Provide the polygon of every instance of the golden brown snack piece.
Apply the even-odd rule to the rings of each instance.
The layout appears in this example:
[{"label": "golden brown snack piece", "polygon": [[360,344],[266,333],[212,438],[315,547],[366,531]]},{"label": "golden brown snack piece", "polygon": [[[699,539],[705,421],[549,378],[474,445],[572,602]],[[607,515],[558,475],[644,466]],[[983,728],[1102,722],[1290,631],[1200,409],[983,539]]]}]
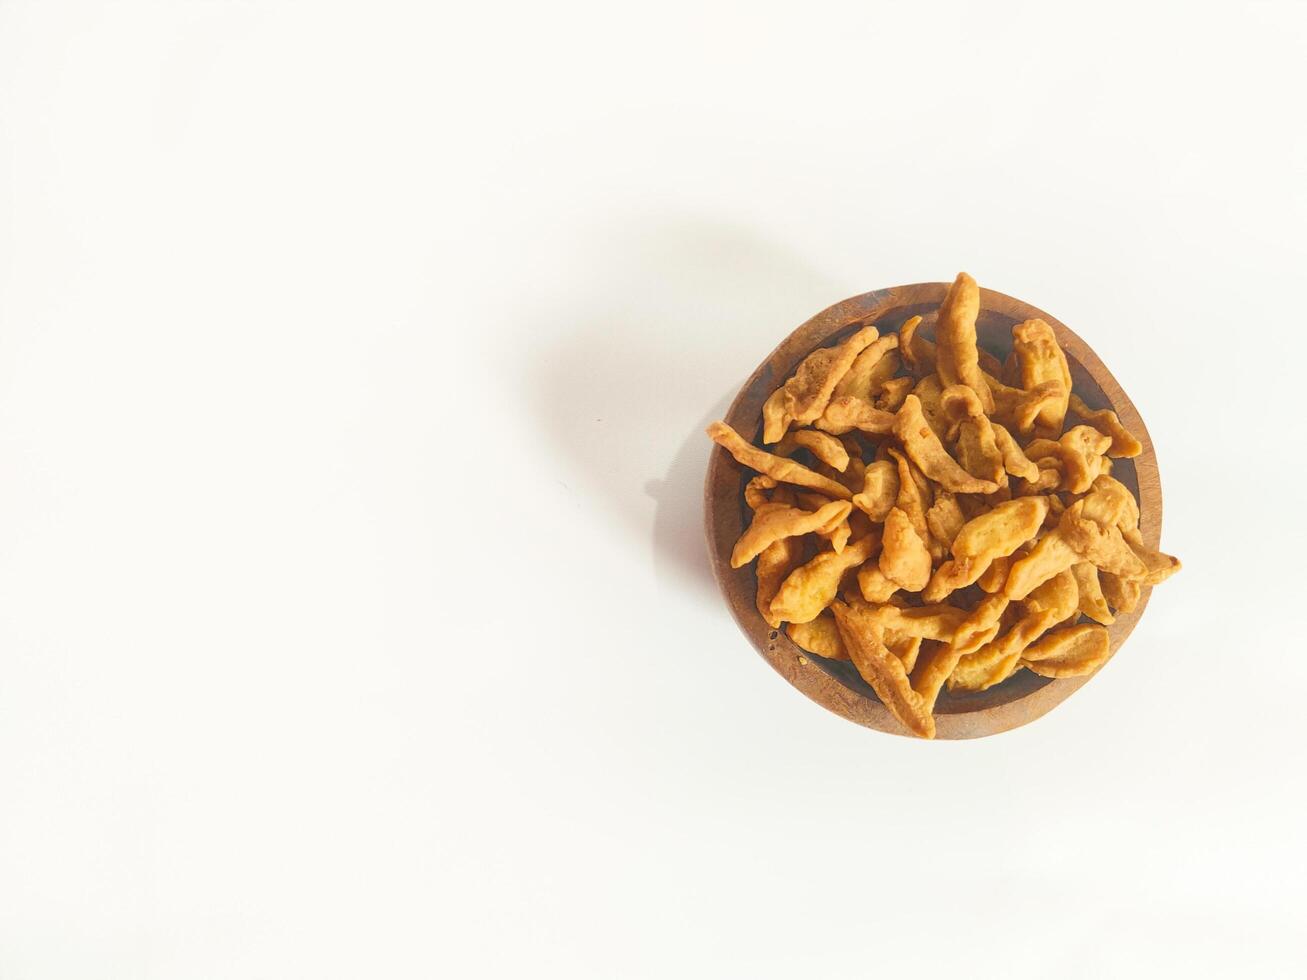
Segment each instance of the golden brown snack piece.
[{"label": "golden brown snack piece", "polygon": [[[949,422],[942,405],[942,395],[944,388],[936,374],[932,373],[920,379],[913,387],[910,393],[916,396],[921,405],[921,411],[931,429],[941,441],[948,437]],[[901,403],[898,410],[902,409]]]},{"label": "golden brown snack piece", "polygon": [[773,444],[781,440],[794,421],[786,410],[785,393],[784,388],[777,388],[763,404],[762,413],[764,425],[763,432],[763,442],[767,445]]},{"label": "golden brown snack piece", "polygon": [[773,615],[770,608],[771,603],[785,578],[803,562],[804,548],[802,539],[798,537],[787,537],[775,541],[759,554],[756,569],[758,585],[756,596],[756,604],[764,620],[774,629],[780,626],[781,621]]},{"label": "golden brown snack piece", "polygon": [[1142,563],[1146,570],[1141,583],[1151,586],[1158,584],[1179,570],[1181,566],[1179,559],[1148,547],[1144,543],[1141,535],[1137,528],[1121,532],[1122,536],[1134,554]]},{"label": "golden brown snack piece", "polygon": [[987,417],[982,416],[976,419],[967,419],[960,423],[955,451],[958,463],[967,472],[978,479],[992,482],[1000,489],[1007,487],[1008,481],[1002,454],[996,443],[994,430]]},{"label": "golden brown snack piece", "polygon": [[788,456],[800,449],[807,449],[821,462],[842,473],[847,469],[850,459],[849,453],[841,441],[834,436],[827,433],[811,429],[804,429],[790,432],[776,444],[775,455]]},{"label": "golden brown snack piece", "polygon": [[873,434],[886,434],[892,430],[895,416],[890,413],[879,410],[863,399],[851,396],[831,399],[824,412],[815,422],[816,427],[831,434],[840,435],[856,430]]},{"label": "golden brown snack piece", "polygon": [[874,534],[847,545],[841,553],[823,552],[807,563],[794,570],[784,581],[771,605],[772,616],[793,623],[810,622],[835,599],[843,573],[861,565],[868,560],[880,543]]},{"label": "golden brown snack piece", "polygon": [[745,484],[744,495],[746,505],[751,509],[756,511],[770,502],[769,492],[776,488],[777,482],[769,477],[761,474],[753,477]]},{"label": "golden brown snack piece", "polygon": [[832,607],[845,647],[855,667],[894,716],[914,734],[927,738],[934,738],[935,724],[930,711],[912,688],[902,661],[884,646],[882,629],[874,622],[867,619],[867,610],[837,601]]},{"label": "golden brown snack piece", "polygon": [[1052,631],[1026,648],[1022,655],[1021,665],[1043,676],[1055,678],[1086,675],[1097,669],[1110,657],[1110,644],[1107,630],[1101,626],[1085,624]]},{"label": "golden brown snack piece", "polygon": [[1061,432],[1067,410],[1072,381],[1067,360],[1050,325],[1038,318],[1014,326],[1012,332],[1014,353],[1017,359],[1022,387],[1028,390],[1042,384],[1053,383],[1058,386],[1058,397],[1040,407],[1034,420],[1040,427],[1053,433]]},{"label": "golden brown snack piece", "polygon": [[1015,429],[1023,435],[1032,431],[1041,412],[1051,407],[1055,411],[1062,398],[1063,390],[1060,382],[1052,381],[1041,383],[1028,390],[1006,386],[992,378],[986,378],[995,399],[995,407],[992,418]]},{"label": "golden brown snack piece", "polygon": [[1041,525],[1048,505],[1044,497],[1023,497],[999,504],[989,511],[967,522],[959,531],[952,544],[953,559],[942,564],[935,572],[923,593],[926,602],[938,602],[955,590],[974,583],[993,560],[1013,553],[1020,545],[1034,537]]},{"label": "golden brown snack piece", "polygon": [[1119,614],[1125,614],[1133,611],[1137,608],[1141,595],[1141,584],[1139,580],[1124,579],[1113,574],[1100,571],[1099,576],[1100,584],[1105,598],[1111,607]]},{"label": "golden brown snack piece", "polygon": [[890,509],[894,506],[899,493],[899,478],[897,464],[894,460],[881,460],[866,465],[862,491],[852,497],[853,504],[875,522],[883,522]]},{"label": "golden brown snack piece", "polygon": [[821,417],[829,402],[836,385],[848,371],[860,353],[878,339],[879,334],[875,327],[863,327],[835,347],[821,348],[808,355],[782,387],[784,412],[801,425],[807,425]]},{"label": "golden brown snack piece", "polygon": [[1010,474],[1029,481],[1036,481],[1039,476],[1039,469],[1025,454],[1009,431],[1003,426],[997,423],[991,423],[996,444],[1002,456],[1004,468]]},{"label": "golden brown snack piece", "polygon": [[923,642],[922,638],[909,635],[888,628],[883,631],[882,643],[902,662],[905,673],[911,674],[917,661]]},{"label": "golden brown snack piece", "polygon": [[1045,614],[1049,617],[1046,628],[1050,628],[1078,614],[1079,595],[1077,582],[1074,575],[1070,569],[1066,569],[1032,591],[1024,603],[1025,612],[1032,615]]},{"label": "golden brown snack piece", "polygon": [[1020,555],[1019,551],[1013,555],[1000,557],[993,560],[989,566],[979,577],[976,583],[984,592],[993,594],[1002,592],[1012,564]]},{"label": "golden brown snack piece", "polygon": [[886,577],[908,591],[918,591],[924,587],[929,579],[931,570],[931,557],[924,542],[914,529],[907,515],[899,507],[891,508],[885,520],[882,542],[882,550],[879,560],[879,568]]},{"label": "golden brown snack piece", "polygon": [[929,710],[933,710],[939,693],[964,656],[974,655],[993,639],[1000,627],[1001,617],[1009,602],[1004,596],[989,596],[959,623],[950,644],[933,652],[929,661],[924,664],[913,686]]},{"label": "golden brown snack piece", "polygon": [[898,347],[898,337],[892,333],[879,337],[858,354],[848,371],[835,386],[831,398],[850,396],[870,401],[878,386],[894,374],[897,368],[895,360],[886,361],[886,357]]},{"label": "golden brown snack piece", "polygon": [[1106,526],[1084,516],[1084,509],[1091,498],[1087,497],[1068,507],[1059,521],[1058,532],[1070,547],[1083,559],[1091,562],[1101,570],[1129,578],[1142,578],[1146,573],[1145,566],[1126,543],[1119,528],[1114,524]]},{"label": "golden brown snack piece", "polygon": [[1100,461],[1111,441],[1109,437],[1088,426],[1075,426],[1061,436],[1057,443],[1059,455],[1062,461],[1063,478],[1062,489],[1074,493],[1086,493],[1100,472]]},{"label": "golden brown snack piece", "polygon": [[936,325],[936,371],[945,386],[960,384],[965,385],[975,391],[987,413],[994,410],[994,398],[979,368],[976,329],[976,322],[979,312],[979,288],[974,279],[964,272],[959,273],[949,290],[939,310]]},{"label": "golden brown snack piece", "polygon": [[899,330],[899,351],[910,369],[919,376],[934,371],[935,367],[936,353],[935,345],[918,334],[919,328],[922,322],[922,316],[913,316],[904,321]]},{"label": "golden brown snack piece", "polygon": [[1070,409],[1085,422],[1110,437],[1111,443],[1107,451],[1108,456],[1118,458],[1134,458],[1142,452],[1142,443],[1123,426],[1116,413],[1109,409],[1093,410],[1078,396],[1072,391],[1069,401]]},{"label": "golden brown snack piece", "polygon": [[889,603],[870,607],[868,619],[877,623],[884,629],[892,629],[907,635],[949,643],[953,641],[957,630],[968,618],[968,612],[953,606],[941,604],[901,608]]},{"label": "golden brown snack piece", "polygon": [[934,502],[925,515],[927,525],[933,537],[942,544],[945,549],[950,548],[954,539],[966,522],[966,519],[955,495],[946,490],[941,489],[936,493]]},{"label": "golden brown snack piece", "polygon": [[857,571],[857,582],[862,598],[870,603],[885,603],[898,591],[899,586],[882,573],[877,564],[868,562]]},{"label": "golden brown snack piece", "polygon": [[873,406],[879,410],[892,413],[897,412],[914,386],[914,380],[910,377],[906,377],[887,379],[873,398]]},{"label": "golden brown snack piece", "polygon": [[852,495],[846,487],[791,460],[776,456],[751,445],[726,423],[718,421],[711,424],[707,430],[710,438],[725,449],[740,463],[779,482],[785,482],[814,489],[837,499],[849,499]]},{"label": "golden brown snack piece", "polygon": [[1075,577],[1078,591],[1078,608],[1081,613],[1102,624],[1109,625],[1115,621],[1103,594],[1097,568],[1088,562],[1078,562],[1072,566],[1071,571]]},{"label": "golden brown snack piece", "polygon": [[734,546],[731,558],[731,568],[739,568],[755,558],[774,542],[784,538],[815,532],[829,525],[834,526],[847,517],[852,505],[845,501],[831,503],[814,512],[773,504],[769,504],[755,511],[753,520]]},{"label": "golden brown snack piece", "polygon": [[939,439],[922,414],[921,401],[914,395],[909,395],[895,417],[893,430],[909,456],[927,478],[935,481],[951,492],[960,493],[992,493],[998,489],[997,484],[991,481],[976,479],[948,455]]},{"label": "golden brown snack piece", "polygon": [[808,623],[791,623],[787,625],[786,633],[795,644],[805,651],[834,660],[849,660],[848,656],[832,613],[824,612]]},{"label": "golden brown snack piece", "polygon": [[[1030,553],[1013,563],[1004,587],[1004,594],[1015,600],[1023,600],[1035,588],[1082,560],[1081,556],[1067,543],[1059,527],[1046,533],[1039,539]],[[1026,499],[1046,499],[1042,498],[1021,498]]]},{"label": "golden brown snack piece", "polygon": [[[974,652],[960,658],[948,681],[949,690],[981,691],[1005,680],[1019,668],[1021,658],[1027,647],[1052,627],[1065,620],[1076,611],[1077,593],[1074,580],[1067,571],[1040,586],[1027,602],[1025,614],[1001,637],[986,643]],[[990,596],[995,604],[1002,603],[1002,596]]]},{"label": "golden brown snack piece", "polygon": [[894,505],[905,512],[920,538],[925,542],[931,537],[925,516],[932,502],[928,481],[903,453],[892,448],[888,450],[889,459],[896,464],[898,479],[898,493]]}]

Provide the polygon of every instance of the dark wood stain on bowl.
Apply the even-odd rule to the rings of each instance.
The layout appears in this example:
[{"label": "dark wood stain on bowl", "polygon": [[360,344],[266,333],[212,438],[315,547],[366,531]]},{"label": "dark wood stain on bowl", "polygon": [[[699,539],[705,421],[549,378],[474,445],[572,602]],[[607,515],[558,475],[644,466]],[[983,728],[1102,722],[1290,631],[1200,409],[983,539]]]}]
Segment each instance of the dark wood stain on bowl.
[{"label": "dark wood stain on bowl", "polygon": [[[759,653],[790,683],[819,704],[861,725],[897,734],[908,734],[851,665],[809,654],[796,647],[782,631],[771,630],[756,609],[756,577],[753,564],[734,570],[729,565],[730,550],[749,520],[741,492],[749,474],[722,449],[712,452],[705,485],[705,529],[714,573],[734,618]],[[1052,326],[1070,362],[1074,390],[1092,408],[1110,407],[1143,444],[1143,452],[1133,460],[1114,460],[1112,474],[1139,497],[1143,538],[1151,548],[1159,545],[1163,502],[1155,455],[1147,429],[1130,399],[1090,347],[1059,320],[1030,305],[992,290],[981,289],[981,313],[976,326],[980,345],[1002,360],[1011,350],[1011,326],[1029,318],[1042,318]],[[724,420],[756,441],[761,432],[761,404],[808,353],[867,323],[885,332],[895,331],[908,316],[923,315],[923,333],[931,334],[934,315],[947,290],[948,283],[925,283],[879,290],[851,298],[820,312],[789,335],[750,377],[729,409]],[[978,738],[1011,729],[1040,717],[1084,685],[1091,677],[1050,679],[1025,671],[983,693],[941,693],[936,709],[937,739]],[[1145,587],[1136,611],[1120,616],[1108,629],[1114,656],[1145,610],[1151,590]]]}]

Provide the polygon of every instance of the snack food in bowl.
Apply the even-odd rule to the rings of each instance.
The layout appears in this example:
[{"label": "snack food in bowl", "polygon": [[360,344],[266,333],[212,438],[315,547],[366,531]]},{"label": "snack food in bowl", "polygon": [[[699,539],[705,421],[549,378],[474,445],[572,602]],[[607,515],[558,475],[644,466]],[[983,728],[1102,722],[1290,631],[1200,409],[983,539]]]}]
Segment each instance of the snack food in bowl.
[{"label": "snack food in bowl", "polygon": [[749,432],[716,421],[707,433],[736,463],[746,522],[729,555],[731,568],[756,568],[755,606],[763,621],[806,652],[827,662],[847,661],[904,729],[920,737],[934,738],[939,697],[988,691],[1027,673],[1048,679],[1082,678],[1098,669],[1113,652],[1108,629],[1118,615],[1132,613],[1143,591],[1179,570],[1179,561],[1144,542],[1136,495],[1111,471],[1140,455],[1144,445],[1111,408],[1090,408],[1052,326],[1039,316],[1012,323],[1006,358],[978,344],[979,286],[964,272],[947,289],[930,325],[920,314],[902,318],[893,331],[855,321],[836,342],[813,349],[766,395]]}]

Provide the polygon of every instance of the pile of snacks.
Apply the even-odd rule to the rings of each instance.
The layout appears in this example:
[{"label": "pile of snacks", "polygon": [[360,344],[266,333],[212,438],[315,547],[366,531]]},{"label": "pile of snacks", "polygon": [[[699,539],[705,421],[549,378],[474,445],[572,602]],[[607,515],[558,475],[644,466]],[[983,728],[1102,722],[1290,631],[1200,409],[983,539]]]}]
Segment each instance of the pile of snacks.
[{"label": "pile of snacks", "polygon": [[1067,361],[1049,324],[1035,318],[1012,327],[1013,353],[1004,364],[976,345],[979,287],[962,272],[939,308],[933,343],[919,333],[920,316],[905,321],[895,336],[865,325],[837,345],[813,351],[763,405],[763,450],[720,421],[707,434],[744,466],[757,472],[743,488],[753,519],[734,547],[730,562],[735,569],[757,559],[757,608],[774,630],[784,625],[793,643],[814,655],[851,662],[889,709],[914,735],[934,737],[934,704],[944,684],[952,691],[982,691],[1025,669],[1051,678],[1093,673],[1110,655],[1106,624],[1136,607],[1142,590],[1178,571],[1179,560],[1146,547],[1139,531],[1139,506],[1129,489],[1110,475],[1112,459],[1137,456],[1143,448],[1110,410],[1092,410],[1074,393]]}]

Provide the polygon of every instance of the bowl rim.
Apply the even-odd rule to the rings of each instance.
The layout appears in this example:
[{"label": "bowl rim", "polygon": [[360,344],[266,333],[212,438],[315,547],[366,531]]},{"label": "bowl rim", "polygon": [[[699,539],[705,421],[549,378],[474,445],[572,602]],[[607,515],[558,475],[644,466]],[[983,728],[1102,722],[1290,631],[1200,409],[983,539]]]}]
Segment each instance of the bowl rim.
[{"label": "bowl rim", "polygon": [[[742,525],[740,496],[748,472],[719,447],[713,447],[704,480],[705,534],[714,576],[736,623],[761,656],[795,688],[830,711],[865,727],[900,735],[910,734],[875,696],[857,691],[829,673],[818,658],[799,649],[782,630],[772,630],[757,611],[755,562],[734,570],[729,565],[730,551]],[[883,324],[905,309],[917,306],[938,307],[951,284],[936,282],[889,287],[859,294],[829,306],[793,330],[751,374],[730,405],[724,420],[751,441],[760,424],[761,403],[807,354],[857,325]],[[1038,317],[1049,323],[1072,364],[1074,389],[1089,402],[1106,403],[1144,446],[1132,461],[1141,511],[1140,529],[1147,546],[1158,547],[1162,520],[1162,496],[1154,446],[1142,418],[1119,383],[1088,344],[1058,319],[1027,303],[997,291],[980,288],[981,319],[998,317],[1016,322]],[[1097,675],[1097,671],[1082,677],[1047,679],[1026,693],[1012,696],[997,684],[994,697],[977,699],[974,709],[942,699],[936,717],[936,739],[976,738],[1011,730],[1043,716]],[[1136,610],[1118,616],[1109,629],[1111,651],[1109,663],[1145,611],[1152,589],[1144,586]],[[1083,374],[1100,392],[1082,392],[1075,375]]]}]

